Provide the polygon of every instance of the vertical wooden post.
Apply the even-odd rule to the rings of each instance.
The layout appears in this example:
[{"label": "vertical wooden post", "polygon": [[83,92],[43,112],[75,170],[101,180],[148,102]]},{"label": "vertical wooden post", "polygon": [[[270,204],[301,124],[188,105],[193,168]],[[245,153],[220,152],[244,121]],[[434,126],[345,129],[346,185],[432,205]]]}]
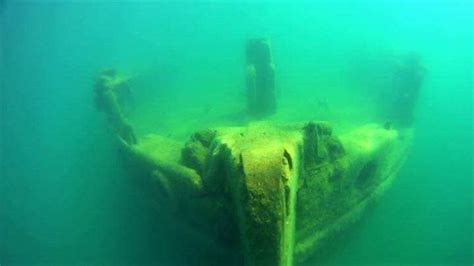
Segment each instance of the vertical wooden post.
[{"label": "vertical wooden post", "polygon": [[247,95],[247,108],[249,113],[254,116],[260,117],[272,114],[276,111],[275,84],[274,79],[274,66],[271,53],[269,40],[261,38],[256,39],[251,39],[247,41],[246,50],[246,73]]}]

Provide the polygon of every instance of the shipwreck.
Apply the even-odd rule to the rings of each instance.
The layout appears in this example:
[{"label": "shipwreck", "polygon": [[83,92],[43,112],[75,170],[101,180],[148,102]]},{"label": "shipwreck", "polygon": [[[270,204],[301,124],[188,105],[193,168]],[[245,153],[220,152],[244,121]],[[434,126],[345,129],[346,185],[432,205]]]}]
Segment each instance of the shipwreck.
[{"label": "shipwreck", "polygon": [[95,100],[97,108],[104,113],[122,154],[135,174],[138,170],[147,176],[149,184],[154,187],[161,206],[174,210],[179,210],[182,219],[223,246],[233,246],[239,249],[245,265],[271,265],[290,266],[303,262],[317,252],[329,238],[356,221],[367,207],[383,194],[393,181],[406,158],[413,138],[412,125],[396,127],[396,123],[376,124],[363,124],[335,134],[330,121],[308,121],[300,123],[279,124],[266,121],[265,117],[272,115],[277,109],[274,68],[269,41],[265,39],[254,39],[247,42],[246,55],[247,112],[259,120],[242,126],[201,129],[192,134],[187,142],[181,142],[156,134],[138,139],[122,110],[120,94],[128,86],[127,80],[113,70],[102,71],[98,76],[95,85]]}]

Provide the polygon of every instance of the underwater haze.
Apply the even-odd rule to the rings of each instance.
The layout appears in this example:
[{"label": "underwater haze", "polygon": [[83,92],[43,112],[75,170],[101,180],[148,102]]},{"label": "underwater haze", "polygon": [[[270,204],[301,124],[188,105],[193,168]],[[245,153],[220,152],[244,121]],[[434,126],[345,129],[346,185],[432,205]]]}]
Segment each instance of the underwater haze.
[{"label": "underwater haze", "polygon": [[244,125],[252,119],[245,115],[245,45],[248,39],[262,37],[270,39],[275,72],[277,111],[268,120],[280,123],[319,120],[332,121],[336,130],[351,127],[353,123],[386,123],[374,114],[378,104],[391,99],[377,98],[378,90],[390,81],[385,72],[388,65],[402,55],[417,54],[426,72],[417,102],[414,122],[415,138],[407,159],[392,186],[372,210],[333,244],[328,252],[309,259],[304,265],[473,265],[473,162],[472,158],[473,44],[473,2],[469,0],[255,1],[142,1],[86,0],[44,1],[0,0],[0,256],[0,265],[87,265],[144,264],[167,265],[208,265],[207,260],[217,265],[239,264],[232,254],[209,255],[209,246],[202,245],[200,238],[160,211],[160,203],[150,201],[145,190],[127,173],[117,155],[116,143],[104,115],[96,110],[94,103],[94,80],[102,70],[112,68],[130,77],[131,95],[126,113],[139,138],[153,132],[184,142],[195,129]]}]

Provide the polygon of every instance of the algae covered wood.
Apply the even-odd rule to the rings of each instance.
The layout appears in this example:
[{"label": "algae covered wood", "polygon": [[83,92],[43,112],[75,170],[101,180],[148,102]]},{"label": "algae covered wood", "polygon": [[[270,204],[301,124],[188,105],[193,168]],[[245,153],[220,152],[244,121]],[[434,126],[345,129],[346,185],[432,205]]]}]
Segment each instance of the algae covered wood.
[{"label": "algae covered wood", "polygon": [[[188,161],[183,156],[182,164],[165,163],[157,159],[151,159],[154,151],[149,154],[137,147],[130,147],[131,159],[147,161],[155,165],[150,177],[161,179],[155,185],[164,187],[181,212],[187,212],[197,229],[221,239],[220,234],[234,233],[229,242],[221,244],[240,247],[247,265],[293,265],[293,261],[303,261],[319,248],[327,236],[348,224],[347,220],[354,219],[356,212],[364,208],[370,198],[378,193],[394,175],[405,154],[406,144],[401,141],[397,131],[384,129],[378,126],[366,126],[337,137],[328,135],[306,136],[308,127],[321,125],[328,127],[327,123],[311,123],[301,127],[275,127],[267,125],[260,125],[216,131],[215,137],[205,153],[198,149],[189,150],[190,145],[185,145],[188,154],[195,152],[196,157],[203,156],[202,160]],[[319,143],[318,147],[325,150],[325,157],[311,158],[319,153],[308,153],[306,146],[311,142]],[[196,138],[191,138],[190,142],[197,142]],[[149,137],[149,142],[158,141]],[[214,230],[220,227],[222,231]]]},{"label": "algae covered wood", "polygon": [[[242,255],[245,265],[271,265],[290,266],[304,261],[322,248],[331,236],[340,231],[358,218],[364,209],[380,195],[390,183],[405,159],[412,137],[411,130],[398,130],[373,124],[361,125],[335,134],[331,124],[327,122],[289,123],[255,122],[239,127],[229,127],[199,130],[192,134],[187,142],[181,143],[159,135],[152,135],[136,139],[128,123],[122,116],[117,96],[118,91],[115,86],[106,87],[106,79],[100,79],[96,91],[96,98],[102,109],[108,116],[124,158],[128,161],[131,175],[140,172],[145,175],[153,187],[161,209],[180,214],[180,221],[187,223],[223,248],[228,248]],[[118,129],[127,127],[131,130],[123,131]]]},{"label": "algae covered wood", "polygon": [[246,50],[246,74],[247,96],[247,110],[253,117],[263,117],[275,113],[277,105],[275,91],[275,72],[269,40],[264,38],[255,38],[247,41]]}]

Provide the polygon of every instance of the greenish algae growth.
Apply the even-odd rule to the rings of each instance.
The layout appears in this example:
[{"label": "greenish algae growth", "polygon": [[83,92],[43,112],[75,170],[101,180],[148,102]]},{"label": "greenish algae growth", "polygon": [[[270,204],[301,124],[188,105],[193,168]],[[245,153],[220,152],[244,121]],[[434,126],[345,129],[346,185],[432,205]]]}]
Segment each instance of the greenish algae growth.
[{"label": "greenish algae growth", "polygon": [[[123,115],[119,97],[127,82],[113,70],[100,73],[95,89],[97,108],[105,113],[114,131],[125,159],[149,179],[163,208],[179,214],[194,228],[222,246],[240,250],[245,264],[252,266],[268,265],[291,266],[296,262],[303,262],[321,247],[330,236],[355,221],[370,202],[377,198],[394,177],[406,156],[406,152],[412,138],[409,130],[398,131],[386,124],[382,126],[370,124],[352,127],[335,135],[330,122],[276,123],[271,121],[251,122],[245,126],[205,129],[192,133],[189,139],[183,143],[157,135],[150,135],[137,141],[131,127]],[[247,58],[248,114],[260,117],[274,113],[276,106],[274,95],[274,76],[269,43],[262,39],[254,39],[247,44]]]},{"label": "greenish algae growth", "polygon": [[472,180],[472,53],[473,14],[472,1],[458,0],[409,1],[349,1],[110,1],[46,1],[0,0],[0,122],[1,134],[0,165],[0,265],[229,265],[468,265],[473,265]]},{"label": "greenish algae growth", "polygon": [[355,220],[368,203],[379,194],[395,174],[405,155],[410,138],[408,133],[401,139],[398,131],[375,125],[368,125],[357,128],[339,136],[334,136],[330,124],[326,122],[312,122],[304,124],[278,125],[263,122],[250,124],[246,127],[225,128],[199,131],[193,134],[187,142],[181,144],[163,137],[151,136],[141,139],[138,145],[132,145],[122,142],[124,154],[149,170],[158,192],[167,199],[167,205],[172,206],[197,229],[224,246],[241,248],[246,265],[278,265],[291,266],[295,261],[302,262],[320,247],[329,235],[347,226],[351,220]]},{"label": "greenish algae growth", "polygon": [[[222,246],[240,250],[245,264],[251,266],[269,265],[292,266],[296,262],[303,262],[321,247],[329,237],[356,220],[369,203],[378,197],[397,172],[406,156],[406,152],[412,138],[409,129],[395,130],[390,124],[380,125],[369,124],[352,126],[335,134],[330,122],[278,123],[271,120],[248,123],[242,126],[204,129],[194,132],[186,142],[182,143],[157,135],[151,135],[138,141],[122,111],[123,107],[119,99],[127,85],[126,80],[111,69],[100,74],[95,87],[96,102],[98,109],[106,114],[110,124],[114,130],[125,159],[129,161],[149,179],[162,205],[184,218],[191,226]],[[247,43],[246,52],[247,113],[254,118],[262,119],[276,112],[276,103],[274,87],[274,70],[269,42],[265,39],[252,39]],[[420,83],[416,84],[406,90],[417,90]]]}]

